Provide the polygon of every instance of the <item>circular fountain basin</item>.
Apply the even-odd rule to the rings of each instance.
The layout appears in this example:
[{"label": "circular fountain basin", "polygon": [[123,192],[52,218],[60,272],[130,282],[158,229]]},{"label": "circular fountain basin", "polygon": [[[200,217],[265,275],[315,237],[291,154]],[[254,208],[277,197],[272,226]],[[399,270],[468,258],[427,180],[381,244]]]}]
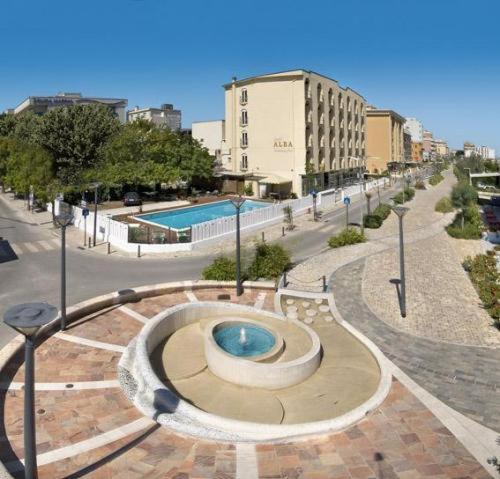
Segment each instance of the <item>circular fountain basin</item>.
[{"label": "circular fountain basin", "polygon": [[274,334],[266,328],[246,322],[242,323],[236,321],[234,322],[225,322],[218,325],[213,331],[214,338],[218,346],[231,355],[239,357],[256,357],[264,355],[273,349],[276,343],[276,338]]}]

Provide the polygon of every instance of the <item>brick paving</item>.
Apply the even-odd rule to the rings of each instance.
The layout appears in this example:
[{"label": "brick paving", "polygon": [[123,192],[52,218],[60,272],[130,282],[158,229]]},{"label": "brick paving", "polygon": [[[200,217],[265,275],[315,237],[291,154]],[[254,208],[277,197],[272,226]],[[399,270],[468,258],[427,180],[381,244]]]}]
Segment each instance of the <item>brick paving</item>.
[{"label": "brick paving", "polygon": [[365,259],[361,259],[336,271],[331,280],[331,286],[338,309],[344,318],[365,335],[375,342],[385,355],[425,389],[453,408],[485,426],[500,432],[500,349],[494,349],[451,344],[418,337],[396,330],[379,319],[362,300],[362,281]]},{"label": "brick paving", "polygon": [[[488,474],[429,410],[403,385],[394,380],[389,396],[379,408],[357,425],[341,433],[294,443],[276,445],[264,444],[255,446],[259,478],[369,478],[380,477],[423,478],[487,478]],[[70,457],[40,466],[40,478],[79,477],[105,478],[112,477],[135,478],[146,477],[180,479],[236,478],[237,452],[235,444],[223,444],[182,437],[165,428],[153,425],[103,446],[80,452]],[[39,454],[97,437],[103,433],[126,425],[142,416],[129,402],[119,388],[80,390],[70,389],[62,391],[36,391],[36,401]],[[96,381],[115,378],[118,353],[67,342],[51,336],[36,349],[37,381],[56,382]],[[23,398],[22,391],[0,391],[0,408],[3,412],[0,424],[0,438],[7,437],[0,448],[0,461],[7,462],[23,456],[21,411]],[[78,323],[68,334],[111,342],[114,331],[118,336],[113,342],[120,345],[142,325],[132,323],[114,308]],[[186,294],[173,293],[169,301],[166,296],[144,300],[127,306],[154,315],[172,301],[187,302]],[[16,355],[6,371],[2,371],[2,379],[23,380],[22,355]],[[265,306],[272,310],[273,291],[256,289],[247,291],[241,299],[244,304],[254,304],[259,292],[267,292]],[[198,298],[217,300],[220,288],[194,292]],[[234,301],[234,291],[227,290]]]}]

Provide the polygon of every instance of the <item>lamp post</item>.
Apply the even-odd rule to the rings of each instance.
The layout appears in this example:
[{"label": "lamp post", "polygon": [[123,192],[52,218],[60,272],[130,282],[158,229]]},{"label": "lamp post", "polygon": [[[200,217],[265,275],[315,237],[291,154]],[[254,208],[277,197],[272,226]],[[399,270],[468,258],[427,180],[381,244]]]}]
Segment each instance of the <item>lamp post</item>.
[{"label": "lamp post", "polygon": [[236,209],[236,290],[237,296],[241,296],[243,292],[241,277],[241,271],[240,248],[240,211],[241,207],[246,200],[240,196],[239,196],[230,200]]},{"label": "lamp post", "polygon": [[403,218],[409,210],[409,208],[401,206],[393,206],[392,209],[397,214],[399,221],[399,235],[400,257],[400,305],[401,315],[404,319],[406,316],[406,291],[405,274],[404,251],[403,224]]},{"label": "lamp post", "polygon": [[313,221],[317,221],[317,193],[315,190],[311,191],[311,192],[313,203]]},{"label": "lamp post", "polygon": [[96,245],[97,225],[97,213],[98,193],[98,189],[101,184],[102,183],[96,182],[95,182],[90,185],[91,188],[94,188],[94,215],[93,236],[93,247],[97,246]]},{"label": "lamp post", "polygon": [[66,228],[73,220],[73,215],[70,213],[64,211],[55,217],[56,222],[61,228],[61,291],[60,295],[61,309],[61,331],[64,331],[66,327]]},{"label": "lamp post", "polygon": [[25,374],[24,397],[24,444],[25,456],[24,460],[25,474],[25,478],[30,479],[37,479],[36,436],[34,402],[34,357],[35,337],[40,328],[48,323],[57,317],[57,308],[46,303],[26,303],[9,308],[4,315],[4,322],[6,324],[25,336]]}]

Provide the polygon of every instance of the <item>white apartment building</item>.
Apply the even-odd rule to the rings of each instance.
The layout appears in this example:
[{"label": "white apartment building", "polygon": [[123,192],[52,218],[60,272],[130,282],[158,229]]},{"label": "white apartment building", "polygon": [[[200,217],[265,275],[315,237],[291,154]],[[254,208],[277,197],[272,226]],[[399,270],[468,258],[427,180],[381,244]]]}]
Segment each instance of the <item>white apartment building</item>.
[{"label": "white apartment building", "polygon": [[181,129],[181,110],[174,110],[172,104],[162,104],[160,108],[140,108],[137,106],[132,110],[128,111],[128,121],[131,122],[140,119],[148,120],[159,126],[165,126],[172,130],[177,131]]},{"label": "white apartment building", "polygon": [[121,123],[125,123],[126,119],[126,108],[128,103],[128,99],[92,97],[84,97],[81,93],[71,92],[61,92],[53,96],[30,96],[13,109],[8,110],[16,115],[21,115],[27,112],[32,112],[37,115],[42,115],[55,108],[62,107],[70,107],[76,105],[100,104],[105,106],[118,118]]},{"label": "white apartment building", "polygon": [[314,72],[300,69],[235,80],[225,86],[225,110],[227,153],[223,155],[225,190],[240,192],[250,183],[256,196],[265,196],[271,193],[283,195],[294,193],[298,196],[307,195],[310,191],[336,187],[353,181],[365,167],[366,155],[365,135],[366,119],[366,100],[351,88],[343,88],[334,80]]},{"label": "white apartment building", "polygon": [[423,134],[424,130],[422,122],[415,118],[406,118],[405,127],[409,132],[411,136],[411,141],[414,142],[421,143],[423,140]]},{"label": "white apartment building", "polygon": [[218,164],[217,166],[223,166],[222,159],[223,154],[228,158],[225,131],[225,120],[214,120],[210,121],[192,122],[192,137],[202,143],[202,145],[208,149],[210,155],[214,156]]},{"label": "white apartment building", "polygon": [[485,146],[479,146],[481,147],[476,147],[475,150],[476,154],[480,156],[484,159],[491,160],[495,160],[496,156],[495,157],[496,154],[495,149]]}]

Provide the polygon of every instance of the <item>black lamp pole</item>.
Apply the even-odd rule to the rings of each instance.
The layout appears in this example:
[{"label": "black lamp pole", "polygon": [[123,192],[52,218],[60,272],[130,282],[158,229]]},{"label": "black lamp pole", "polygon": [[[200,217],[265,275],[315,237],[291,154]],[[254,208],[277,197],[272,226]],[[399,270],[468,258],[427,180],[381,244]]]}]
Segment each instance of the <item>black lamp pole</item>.
[{"label": "black lamp pole", "polygon": [[34,395],[34,354],[36,334],[41,327],[47,324],[57,317],[57,308],[46,303],[25,303],[10,308],[5,312],[4,319],[5,324],[6,324],[25,336],[25,373],[24,396],[24,455],[25,479],[37,479],[36,437],[35,410]]},{"label": "black lamp pole", "polygon": [[67,321],[66,314],[66,228],[73,220],[73,215],[66,212],[62,212],[55,218],[57,223],[61,228],[61,291],[60,295],[61,307],[61,323],[60,327],[61,331],[65,330]]},{"label": "black lamp pole", "polygon": [[241,270],[240,247],[240,208],[246,200],[240,196],[231,200],[232,204],[235,206],[236,210],[236,292],[237,296],[241,296],[243,294],[243,290],[241,278]]},{"label": "black lamp pole", "polygon": [[404,215],[408,212],[409,208],[400,206],[394,206],[393,211],[397,214],[399,221],[399,238],[400,260],[400,305],[401,315],[404,319],[406,316],[406,289],[405,272],[404,249],[403,224],[403,219]]}]

